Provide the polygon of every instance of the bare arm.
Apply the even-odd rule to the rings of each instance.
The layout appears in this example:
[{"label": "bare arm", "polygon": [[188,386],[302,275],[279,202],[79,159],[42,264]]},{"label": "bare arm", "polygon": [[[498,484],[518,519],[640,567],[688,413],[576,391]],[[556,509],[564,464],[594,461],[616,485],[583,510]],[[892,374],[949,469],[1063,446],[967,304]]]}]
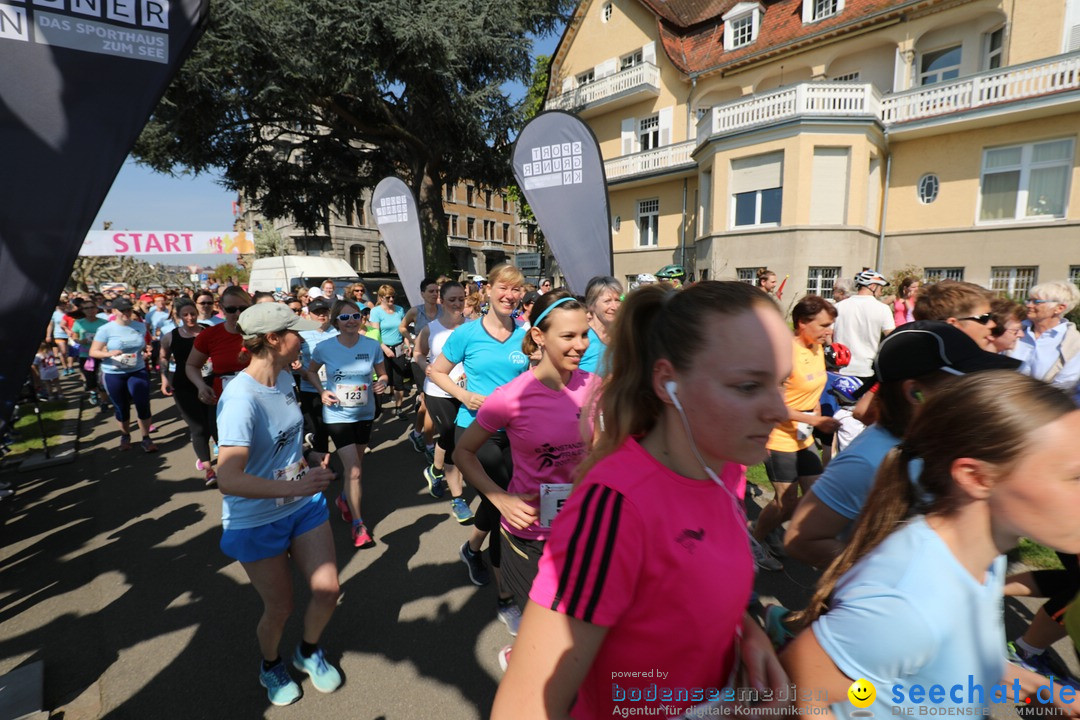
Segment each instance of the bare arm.
[{"label": "bare arm", "polygon": [[474,411],[479,409],[485,397],[476,393],[471,392],[461,387],[450,378],[449,373],[453,370],[454,364],[447,359],[443,353],[430,366],[429,376],[434,384],[455,398]]},{"label": "bare arm", "polygon": [[118,350],[111,351],[106,349],[105,342],[94,340],[89,351],[88,352],[90,356],[96,359],[104,359],[117,356],[118,355],[123,353]]},{"label": "bare arm", "polygon": [[245,473],[249,452],[248,447],[234,446],[220,446],[217,473],[219,488],[223,494],[249,498],[269,498],[311,496],[324,490],[334,477],[334,473],[328,468],[329,454],[311,453],[317,456],[320,464],[310,468],[300,480],[292,482],[275,481]]},{"label": "bare arm", "polygon": [[426,374],[428,367],[427,357],[429,350],[429,334],[428,327],[424,327],[417,337],[414,345],[413,360]]},{"label": "bare arm", "polygon": [[829,702],[823,698],[846,698],[848,689],[854,680],[845,676],[836,666],[818,642],[811,629],[806,628],[785,648],[779,659],[790,679],[798,687],[811,687],[825,692],[799,693],[795,702],[796,706],[804,708],[811,706],[827,710]]},{"label": "bare arm", "polygon": [[213,404],[218,400],[212,387],[205,382],[202,376],[202,368],[210,356],[193,347],[190,352],[185,365],[184,371],[189,379],[197,390],[200,401],[206,404]]},{"label": "bare arm", "polygon": [[828,567],[846,545],[837,539],[851,521],[830,508],[816,496],[812,487],[796,506],[790,525],[785,535],[784,544],[785,551],[792,557],[821,569]]},{"label": "bare arm", "polygon": [[411,321],[415,320],[417,313],[417,307],[412,307],[404,314],[403,319],[398,328],[399,332],[403,338],[408,339],[412,338],[408,331],[408,326]]},{"label": "bare arm", "polygon": [[527,502],[526,498],[537,499],[537,494],[527,495],[512,494],[501,488],[488,476],[476,454],[480,448],[493,434],[478,423],[474,421],[466,430],[461,439],[457,442],[453,457],[453,462],[461,472],[465,480],[499,509],[501,516],[517,528],[522,530],[531,526],[538,520],[538,510]]}]

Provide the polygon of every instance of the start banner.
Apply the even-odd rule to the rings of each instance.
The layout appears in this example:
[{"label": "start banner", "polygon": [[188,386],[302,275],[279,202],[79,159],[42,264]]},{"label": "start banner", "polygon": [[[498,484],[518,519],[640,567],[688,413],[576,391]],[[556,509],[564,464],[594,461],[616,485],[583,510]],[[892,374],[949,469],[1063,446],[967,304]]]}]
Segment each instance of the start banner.
[{"label": "start banner", "polygon": [[225,255],[251,254],[255,252],[253,237],[244,232],[205,232],[172,230],[154,231],[111,231],[92,231],[87,234],[79,253],[80,256],[102,256],[125,255],[155,256],[198,255],[220,254]]}]

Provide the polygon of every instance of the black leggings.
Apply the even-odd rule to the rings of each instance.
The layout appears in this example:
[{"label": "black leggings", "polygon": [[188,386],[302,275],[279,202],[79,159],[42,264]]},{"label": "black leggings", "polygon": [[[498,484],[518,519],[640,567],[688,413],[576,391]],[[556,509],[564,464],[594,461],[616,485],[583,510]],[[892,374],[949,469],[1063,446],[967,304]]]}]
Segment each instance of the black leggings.
[{"label": "black leggings", "polygon": [[[513,470],[509,440],[505,432],[500,431],[493,434],[477,451],[477,456],[486,473],[502,489],[508,489]],[[475,515],[474,525],[479,530],[492,533],[489,539],[489,553],[492,566],[498,568],[501,563],[501,543],[498,536],[498,529],[500,525],[500,512],[485,496],[481,495],[481,503]],[[455,428],[455,442],[459,443],[466,429],[459,426]]]},{"label": "black leggings", "polygon": [[427,410],[433,421],[434,430],[438,435],[437,444],[445,451],[446,457],[444,463],[453,465],[452,455],[456,445],[456,435],[455,418],[461,403],[457,399],[434,396],[425,393],[424,397]]},{"label": "black leggings", "polygon": [[316,452],[325,453],[329,452],[329,433],[323,421],[322,411],[323,405],[319,393],[300,390],[300,404],[305,423],[305,432],[313,433],[313,440],[312,447]]},{"label": "black leggings", "polygon": [[1064,570],[1046,570],[1034,571],[1032,575],[1038,588],[1040,595],[1049,598],[1043,607],[1047,614],[1058,622],[1062,622],[1065,608],[1069,605],[1080,590],[1080,558],[1075,554],[1067,554],[1059,552],[1056,554],[1064,566]]},{"label": "black leggings", "polygon": [[404,391],[404,379],[409,370],[408,366],[410,361],[408,357],[395,355],[397,348],[401,346],[401,342],[397,345],[393,346],[388,346],[394,353],[384,358],[384,365],[388,378],[387,384],[395,390]]},{"label": "black leggings", "polygon": [[182,419],[189,429],[191,443],[198,459],[204,463],[209,463],[211,459],[209,448],[209,441],[211,437],[216,437],[216,408],[199,401],[198,392],[194,387],[187,385],[173,385],[173,397]]},{"label": "black leggings", "polygon": [[88,371],[85,366],[85,364],[88,359],[79,357],[79,366],[84,378],[85,388],[88,391],[96,391],[99,387],[98,382],[96,366],[97,361],[95,359],[95,369]]}]

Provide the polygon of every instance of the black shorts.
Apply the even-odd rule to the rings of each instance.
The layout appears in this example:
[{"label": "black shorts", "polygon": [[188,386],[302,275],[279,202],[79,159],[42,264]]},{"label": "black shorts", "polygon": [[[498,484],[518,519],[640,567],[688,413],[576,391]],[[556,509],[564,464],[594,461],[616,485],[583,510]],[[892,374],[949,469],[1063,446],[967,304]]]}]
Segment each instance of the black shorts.
[{"label": "black shorts", "polygon": [[438,444],[446,453],[445,464],[453,464],[452,454],[456,446],[455,422],[460,402],[454,398],[446,398],[424,394],[425,405],[429,414],[433,421],[434,432],[438,435]]},{"label": "black shorts", "polygon": [[426,378],[425,373],[421,368],[419,364],[415,362],[410,362],[410,367],[414,384],[417,389],[418,395],[422,393],[424,382]]},{"label": "black shorts", "polygon": [[765,463],[765,467],[769,481],[774,484],[778,483],[789,484],[794,483],[798,477],[803,477],[820,475],[823,471],[821,460],[814,448],[810,447],[795,452],[769,451]]},{"label": "black shorts", "polygon": [[367,420],[348,423],[329,423],[325,426],[337,451],[349,445],[365,445],[369,442],[374,421]]},{"label": "black shorts", "polygon": [[501,564],[503,587],[511,593],[518,608],[523,612],[528,599],[532,584],[538,572],[538,564],[546,542],[538,540],[529,540],[518,537],[509,532],[500,524],[499,528],[502,560]]}]

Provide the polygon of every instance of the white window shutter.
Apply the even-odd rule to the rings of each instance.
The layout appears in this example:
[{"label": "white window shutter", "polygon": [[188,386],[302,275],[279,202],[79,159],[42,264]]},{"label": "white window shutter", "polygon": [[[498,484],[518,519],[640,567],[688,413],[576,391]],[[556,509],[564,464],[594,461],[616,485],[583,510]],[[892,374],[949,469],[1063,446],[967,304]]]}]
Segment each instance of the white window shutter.
[{"label": "white window shutter", "polygon": [[621,127],[622,156],[634,153],[635,135],[635,118],[632,117],[623,119]]},{"label": "white window shutter", "polygon": [[663,147],[671,144],[671,136],[673,112],[673,107],[667,107],[660,110],[658,114],[659,124],[659,146]]},{"label": "white window shutter", "polygon": [[562,80],[562,93],[570,92],[573,88],[573,84],[574,80],[573,77],[567,77]]},{"label": "white window shutter", "polygon": [[656,46],[655,41],[652,41],[643,46],[642,51],[642,60],[647,63],[656,64]]},{"label": "white window shutter", "polygon": [[617,58],[612,58],[595,67],[595,76],[597,79],[612,75],[617,71]]}]

